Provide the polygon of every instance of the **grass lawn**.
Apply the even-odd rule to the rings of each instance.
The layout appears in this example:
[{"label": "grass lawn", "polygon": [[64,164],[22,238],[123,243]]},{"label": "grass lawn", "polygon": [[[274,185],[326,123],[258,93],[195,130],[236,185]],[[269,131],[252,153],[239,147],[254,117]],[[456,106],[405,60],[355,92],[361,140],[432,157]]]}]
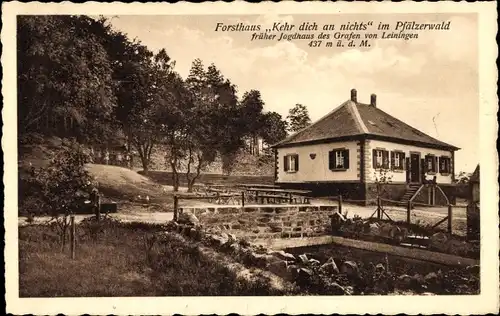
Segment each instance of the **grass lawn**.
[{"label": "grass lawn", "polygon": [[227,268],[222,262],[217,262],[203,254],[197,246],[169,235],[155,242],[150,249],[148,245],[154,233],[159,230],[159,226],[143,224],[124,224],[113,221],[98,224],[86,222],[77,225],[77,245],[76,260],[71,260],[68,248],[62,253],[56,228],[45,225],[37,225],[19,228],[19,241],[20,297],[74,297],[147,296],[203,296],[252,295],[279,295],[264,282],[251,281],[237,277],[236,272]]}]

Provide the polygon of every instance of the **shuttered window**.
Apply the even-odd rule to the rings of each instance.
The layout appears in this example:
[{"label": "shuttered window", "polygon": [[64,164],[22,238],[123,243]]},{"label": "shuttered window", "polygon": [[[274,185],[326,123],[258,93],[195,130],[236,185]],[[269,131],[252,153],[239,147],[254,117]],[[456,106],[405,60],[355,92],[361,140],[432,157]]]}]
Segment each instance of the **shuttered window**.
[{"label": "shuttered window", "polygon": [[396,170],[404,170],[405,158],[405,154],[404,152],[396,151],[391,151],[390,156],[391,154],[391,169]]},{"label": "shuttered window", "polygon": [[329,169],[332,170],[344,170],[349,169],[349,150],[345,149],[335,149],[329,152]]},{"label": "shuttered window", "polygon": [[290,154],[292,155],[288,155],[284,156],[284,171],[287,172],[297,172],[299,169],[299,156],[296,154]]},{"label": "shuttered window", "polygon": [[386,150],[378,149],[374,149],[373,152],[373,167],[376,169],[389,169],[390,162],[389,159],[389,152]]},{"label": "shuttered window", "polygon": [[437,172],[437,168],[438,158],[434,155],[429,154],[425,156],[425,168],[426,172],[431,173],[435,173]]},{"label": "shuttered window", "polygon": [[450,157],[443,156],[439,158],[439,172],[442,174],[449,174],[451,171],[451,161]]}]

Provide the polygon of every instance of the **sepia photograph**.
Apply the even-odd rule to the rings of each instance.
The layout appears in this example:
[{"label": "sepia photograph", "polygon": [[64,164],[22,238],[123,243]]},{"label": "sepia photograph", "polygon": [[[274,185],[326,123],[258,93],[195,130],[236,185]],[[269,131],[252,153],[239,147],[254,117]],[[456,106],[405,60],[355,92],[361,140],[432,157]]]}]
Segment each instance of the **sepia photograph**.
[{"label": "sepia photograph", "polygon": [[[498,233],[497,128],[496,74],[495,15],[479,16],[495,5],[456,6],[457,10],[417,9],[390,12],[388,7],[351,6],[351,10],[303,10],[299,3],[267,12],[263,6],[217,6],[192,13],[181,6],[147,7],[106,6],[98,7],[54,6],[42,11],[16,3],[8,17],[12,38],[1,60],[11,89],[4,88],[4,158],[10,170],[4,177],[6,204],[6,259],[11,248],[14,261],[5,272],[17,305],[35,299],[69,299],[148,298],[154,304],[192,297],[167,313],[186,313],[204,297],[220,300],[205,310],[197,305],[197,313],[222,313],[215,306],[243,302],[248,313],[294,312],[293,299],[332,297],[332,304],[360,304],[365,298],[396,299],[402,305],[434,299],[432,305],[412,307],[415,313],[448,311],[438,300],[484,302],[484,310],[498,311],[499,295]],[[116,299],[101,313],[118,313]],[[242,297],[268,299],[251,304]],[[81,305],[80,313],[88,313],[90,303]],[[268,309],[258,302],[275,305],[281,309]],[[465,313],[481,313],[476,305]],[[6,31],[2,29],[2,43],[6,46]],[[392,307],[394,313],[409,309]],[[306,311],[322,312],[321,306]]]}]

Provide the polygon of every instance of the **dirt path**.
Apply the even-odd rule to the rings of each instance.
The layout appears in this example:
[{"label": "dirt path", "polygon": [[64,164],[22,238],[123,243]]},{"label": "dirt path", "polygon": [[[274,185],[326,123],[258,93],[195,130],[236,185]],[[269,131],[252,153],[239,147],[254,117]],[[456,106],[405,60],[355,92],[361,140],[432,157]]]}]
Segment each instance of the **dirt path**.
[{"label": "dirt path", "polygon": [[[169,212],[142,212],[138,212],[126,213],[120,213],[110,214],[107,216],[126,222],[140,222],[156,224],[164,224],[173,219],[173,213]],[[26,217],[18,217],[18,225],[23,226],[41,224],[49,222],[51,218],[47,216],[40,217],[36,217],[32,223],[28,223]],[[90,214],[86,215],[75,215],[75,222],[78,223],[84,219],[92,216],[94,216]]]}]

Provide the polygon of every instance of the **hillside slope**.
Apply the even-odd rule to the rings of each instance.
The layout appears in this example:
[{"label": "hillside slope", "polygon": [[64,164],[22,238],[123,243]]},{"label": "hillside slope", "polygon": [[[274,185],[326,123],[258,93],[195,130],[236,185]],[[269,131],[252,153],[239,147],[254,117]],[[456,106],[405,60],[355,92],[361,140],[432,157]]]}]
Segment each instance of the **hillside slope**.
[{"label": "hillside slope", "polygon": [[[167,168],[166,173],[151,171],[149,177],[139,174],[136,170],[141,168],[139,164],[135,170],[117,166],[97,164],[87,164],[86,168],[93,177],[99,184],[99,188],[105,197],[122,200],[137,199],[139,195],[144,196],[148,195],[152,201],[169,201],[173,199],[169,192],[173,189],[164,185],[171,185]],[[253,156],[243,151],[236,157],[230,177],[222,176],[222,164],[219,158],[208,168],[203,173],[198,181],[205,182],[219,182],[220,178],[226,182],[272,183],[274,172],[274,162],[271,156]],[[32,134],[29,139],[20,140],[18,151],[19,155],[18,159],[19,173],[20,199],[22,199],[23,180],[29,173],[31,166],[37,168],[47,166],[57,150],[71,147],[71,140],[54,137],[46,138]],[[165,148],[158,148],[153,158],[151,170],[165,170],[165,165],[161,163]],[[181,176],[181,186],[185,186],[184,176]],[[138,162],[139,158],[134,160]],[[181,173],[186,170],[180,170]]]},{"label": "hillside slope", "polygon": [[[137,199],[139,195],[144,196],[148,195],[152,201],[158,201],[164,199],[172,200],[171,196],[167,197],[163,186],[144,176],[137,173],[136,171],[121,167],[108,165],[88,164],[85,167],[93,178],[99,183],[99,189],[105,197],[114,199],[123,200]],[[31,140],[25,143],[21,142],[18,149],[19,155],[18,159],[19,175],[19,200],[23,199],[23,190],[24,180],[28,176],[30,169],[30,163],[34,168],[46,167],[54,156],[56,151],[65,148],[70,148],[71,144],[69,140],[54,137],[52,138],[43,138]]]},{"label": "hillside slope", "polygon": [[160,200],[166,197],[163,188],[163,186],[142,175],[141,175],[134,171],[126,168],[115,166],[91,164],[87,164],[86,168],[94,179],[98,182],[100,191],[107,197],[111,197],[121,199],[137,199],[140,194],[143,197],[148,196],[153,200]]}]

